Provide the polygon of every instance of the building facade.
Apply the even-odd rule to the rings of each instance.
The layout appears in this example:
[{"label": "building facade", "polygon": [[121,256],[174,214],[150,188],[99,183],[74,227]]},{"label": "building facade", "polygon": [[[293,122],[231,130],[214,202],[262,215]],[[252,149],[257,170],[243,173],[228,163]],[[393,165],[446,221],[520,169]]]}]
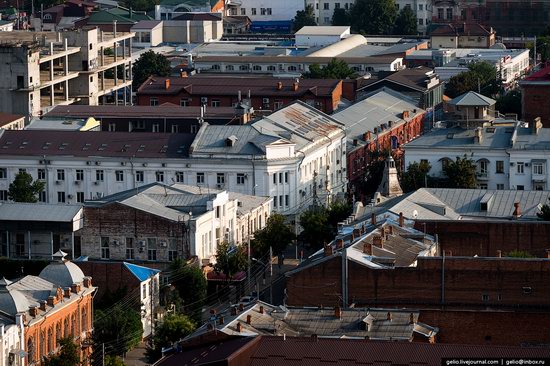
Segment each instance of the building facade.
[{"label": "building facade", "polygon": [[522,109],[523,119],[527,121],[533,120],[539,116],[544,127],[550,127],[550,107],[549,103],[545,103],[550,97],[550,65],[549,65],[534,73],[518,83],[522,90]]}]

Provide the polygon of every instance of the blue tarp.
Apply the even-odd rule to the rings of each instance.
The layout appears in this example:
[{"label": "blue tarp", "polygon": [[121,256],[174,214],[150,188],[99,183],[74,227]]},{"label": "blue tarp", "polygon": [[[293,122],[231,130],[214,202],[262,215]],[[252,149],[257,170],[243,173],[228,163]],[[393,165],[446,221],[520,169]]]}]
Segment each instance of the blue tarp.
[{"label": "blue tarp", "polygon": [[152,276],[160,272],[160,270],[150,268],[137,265],[125,262],[123,262],[127,269],[141,282],[142,282],[146,280]]},{"label": "blue tarp", "polygon": [[292,29],[293,21],[291,20],[285,20],[281,21],[254,21],[251,23],[250,30],[251,32],[270,33],[292,33]]}]

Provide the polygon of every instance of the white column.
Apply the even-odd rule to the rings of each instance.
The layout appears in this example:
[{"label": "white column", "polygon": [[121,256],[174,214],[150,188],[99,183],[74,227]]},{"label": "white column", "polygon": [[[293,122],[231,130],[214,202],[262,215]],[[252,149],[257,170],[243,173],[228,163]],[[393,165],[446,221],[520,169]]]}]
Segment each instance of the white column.
[{"label": "white column", "polygon": [[30,231],[27,231],[28,247],[28,258],[30,261],[31,257],[31,235]]}]

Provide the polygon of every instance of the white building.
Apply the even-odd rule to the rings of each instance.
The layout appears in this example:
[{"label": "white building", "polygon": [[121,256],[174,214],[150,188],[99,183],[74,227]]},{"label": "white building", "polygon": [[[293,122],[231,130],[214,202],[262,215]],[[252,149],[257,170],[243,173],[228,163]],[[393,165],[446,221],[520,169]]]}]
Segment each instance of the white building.
[{"label": "white building", "polygon": [[345,192],[347,184],[345,167],[346,141],[342,124],[305,103],[296,102],[254,123],[241,126],[211,126],[205,123],[196,134],[125,133],[27,130],[19,131],[2,131],[0,137],[0,200],[7,200],[7,188],[21,168],[37,179],[46,181],[46,190],[39,195],[40,201],[52,203],[77,203],[131,189],[155,182],[168,184],[173,182],[195,185],[204,189],[217,189],[252,195],[277,197],[277,204],[272,204],[277,211],[290,214],[305,209],[316,197],[326,203],[334,196]]},{"label": "white building", "polygon": [[295,33],[295,43],[297,47],[308,46],[312,47],[317,46],[326,46],[340,42],[341,40],[350,36],[350,26],[305,26]]},{"label": "white building", "polygon": [[[1,343],[0,352],[0,366],[22,366],[25,364],[23,354],[25,348],[23,319],[23,314],[15,314],[15,321],[10,317],[4,315],[0,316],[0,339]],[[0,282],[0,289],[10,283],[3,278]]]},{"label": "white building", "polygon": [[304,10],[304,2],[289,0],[272,1],[262,0],[225,0],[226,14],[229,16],[234,15],[246,16],[253,22],[282,21],[292,21],[296,15],[297,11]]}]

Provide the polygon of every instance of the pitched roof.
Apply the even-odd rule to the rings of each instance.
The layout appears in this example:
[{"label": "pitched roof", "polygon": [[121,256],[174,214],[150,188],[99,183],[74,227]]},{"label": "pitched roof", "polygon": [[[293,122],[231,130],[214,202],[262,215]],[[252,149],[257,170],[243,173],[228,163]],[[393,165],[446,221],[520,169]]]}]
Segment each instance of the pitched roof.
[{"label": "pitched roof", "polygon": [[0,112],[0,127],[2,127],[8,124],[23,118],[25,117],[23,115],[19,115],[6,113]]},{"label": "pitched roof", "polygon": [[150,268],[133,264],[127,262],[123,262],[124,266],[141,282],[145,281],[160,272],[160,270]]},{"label": "pitched roof", "polygon": [[133,26],[131,27],[132,31],[136,29],[142,30],[145,29],[153,29],[155,28],[163,22],[159,20],[141,20]]},{"label": "pitched roof", "polygon": [[385,76],[380,74],[376,77],[369,79],[360,79],[358,91],[368,88],[372,88],[376,84],[386,80],[415,90],[423,92],[427,90],[427,80],[435,76],[432,69],[421,66],[420,67],[408,68],[395,72]]},{"label": "pitched roof", "polygon": [[67,156],[86,157],[151,158],[180,158],[187,157],[189,148],[195,135],[183,133],[173,134],[156,133],[104,132],[97,131],[91,132],[69,131],[12,130],[3,132],[0,136],[0,156]]},{"label": "pitched roof", "polygon": [[495,105],[496,101],[492,99],[480,94],[473,91],[470,91],[457,97],[447,103],[451,105],[462,106],[490,106]]},{"label": "pitched roof", "polygon": [[208,13],[186,13],[175,16],[171,19],[174,20],[180,20],[185,21],[183,20],[196,21],[222,21],[221,16],[217,16],[216,14]]},{"label": "pitched roof", "polygon": [[65,222],[72,223],[75,217],[82,208],[80,205],[63,205],[39,203],[4,203],[0,205],[0,221],[19,221],[23,222],[28,221],[53,222]]},{"label": "pitched roof", "polygon": [[524,84],[526,82],[550,82],[550,64],[546,65],[548,66],[542,68],[536,72],[530,75],[520,82],[520,84]]},{"label": "pitched roof", "polygon": [[438,24],[433,26],[437,27],[431,31],[430,34],[432,36],[445,36],[449,35],[472,36],[486,36],[492,34],[492,27],[490,30],[486,29],[483,25],[476,23],[462,23],[460,24]]}]

